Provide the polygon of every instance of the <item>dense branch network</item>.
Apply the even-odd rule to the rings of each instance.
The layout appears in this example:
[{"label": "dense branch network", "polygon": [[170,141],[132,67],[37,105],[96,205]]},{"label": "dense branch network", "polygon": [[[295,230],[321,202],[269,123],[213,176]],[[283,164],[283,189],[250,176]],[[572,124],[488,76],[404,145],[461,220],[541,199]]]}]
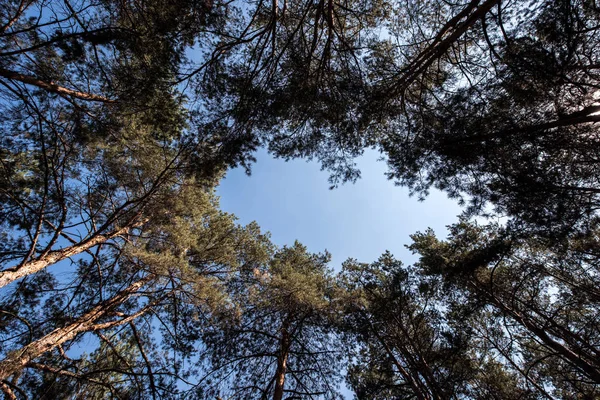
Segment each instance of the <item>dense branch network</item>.
[{"label": "dense branch network", "polygon": [[[600,380],[598,251],[600,76],[600,10],[595,2],[576,0],[365,1],[361,0],[256,1],[155,0],[151,1],[9,0],[0,4],[0,386],[6,399],[41,398],[158,398],[338,399],[342,377],[359,399],[485,399],[597,398]],[[407,267],[387,252],[372,264],[349,259],[337,274],[328,268],[329,254],[312,253],[299,243],[279,248],[253,223],[243,227],[219,208],[213,189],[229,167],[251,167],[252,153],[263,145],[278,157],[316,157],[331,174],[331,186],[360,177],[354,161],[367,147],[379,150],[389,162],[389,177],[423,197],[434,186],[469,206],[444,241],[430,231],[415,234],[410,248],[420,259]],[[468,217],[505,217],[504,225],[474,223]]]}]

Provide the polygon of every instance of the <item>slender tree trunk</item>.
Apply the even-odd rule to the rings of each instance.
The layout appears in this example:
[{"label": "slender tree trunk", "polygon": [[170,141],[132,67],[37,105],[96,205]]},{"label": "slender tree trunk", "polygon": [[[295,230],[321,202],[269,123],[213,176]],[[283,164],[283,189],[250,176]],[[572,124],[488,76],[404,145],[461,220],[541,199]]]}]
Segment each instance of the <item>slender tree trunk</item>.
[{"label": "slender tree trunk", "polygon": [[25,0],[21,0],[18,8],[13,17],[9,19],[9,20],[6,24],[1,27],[0,28],[0,34],[4,33],[5,32],[20,18],[23,13],[32,3],[33,2],[28,2]]},{"label": "slender tree trunk", "polygon": [[[467,137],[454,139],[449,139],[444,143],[450,146],[457,146],[466,143],[478,143],[491,140],[495,138],[507,138],[518,135],[525,136],[541,137],[548,134],[551,129],[588,123],[595,123],[600,122],[600,115],[596,114],[600,111],[600,106],[595,105],[587,107],[582,110],[566,115],[564,115],[554,120],[534,125],[525,126],[518,128],[493,132],[484,131],[486,132]],[[589,187],[563,186],[557,189],[584,191],[595,193],[600,192],[600,189]]]},{"label": "slender tree trunk", "polygon": [[539,384],[538,384],[534,377],[533,379],[528,372],[521,369],[521,367],[512,359],[512,355],[508,352],[500,345],[489,335],[484,331],[479,330],[479,333],[487,342],[491,344],[496,351],[518,372],[525,378],[527,382],[536,388],[546,399],[551,400],[555,399]]},{"label": "slender tree trunk", "polygon": [[4,382],[0,382],[0,389],[3,393],[4,391],[5,399],[6,400],[17,400],[17,398],[16,396],[9,386]]},{"label": "slender tree trunk", "polygon": [[[431,393],[433,400],[445,400],[448,396],[444,395],[444,391],[440,387],[433,373],[426,360],[418,349],[414,347],[412,349],[408,346],[399,344],[398,346],[400,351],[404,356],[408,363],[412,365],[412,369],[414,369],[417,374],[416,378],[417,382],[421,382],[419,376],[423,378],[425,382],[425,387],[426,391]],[[397,321],[397,326],[400,330],[403,336],[408,340],[408,344],[412,342],[411,334],[407,330],[400,321]]]},{"label": "slender tree trunk", "polygon": [[128,233],[130,229],[129,226],[121,229],[113,231],[107,234],[97,234],[77,244],[58,250],[49,252],[33,260],[6,270],[0,272],[0,289],[14,281],[42,270],[51,265],[83,252],[93,247],[106,242],[120,235]]},{"label": "slender tree trunk", "polygon": [[50,92],[58,94],[62,96],[73,97],[87,101],[110,103],[115,103],[115,101],[98,95],[78,91],[60,86],[53,82],[46,82],[35,77],[23,74],[13,71],[1,68],[0,69],[0,76],[13,80],[15,80],[30,85],[36,86]]},{"label": "slender tree trunk", "polygon": [[[494,305],[507,314],[538,338],[544,344],[581,371],[596,383],[600,383],[600,370],[596,363],[591,364],[586,360],[561,343],[550,337],[544,329],[538,326],[528,318],[505,304],[493,294],[483,289],[484,292]],[[474,283],[478,290],[482,291],[479,287],[477,283]],[[592,361],[595,358],[591,357]]]},{"label": "slender tree trunk", "polygon": [[392,90],[389,90],[388,96],[395,96],[401,93],[422,73],[444,54],[448,51],[453,44],[467,31],[478,22],[495,6],[500,3],[500,0],[490,0],[484,1],[482,5],[480,0],[472,0],[463,10],[451,19],[438,31],[436,36],[432,42],[422,51],[415,57],[411,61],[408,68],[404,69],[393,84]]},{"label": "slender tree trunk", "polygon": [[600,383],[600,371],[593,365],[589,363],[570,349],[566,347],[552,338],[541,328],[533,324],[526,318],[515,312],[511,314],[516,320],[527,328],[543,342],[547,346],[559,354],[573,365],[580,369],[581,371],[596,383]]},{"label": "slender tree trunk", "polygon": [[369,322],[369,318],[365,312],[361,310],[361,313],[365,319],[369,324],[370,329],[378,341],[383,347],[390,359],[396,367],[398,371],[413,390],[417,399],[422,400],[432,400],[428,392],[427,394],[426,388],[423,389],[421,384],[418,379],[415,378],[412,373],[405,368],[399,361],[385,339],[380,334],[376,327],[375,327]]},{"label": "slender tree trunk", "polygon": [[130,285],[130,286],[109,299],[100,303],[69,325],[55,330],[43,337],[25,346],[22,349],[10,352],[6,358],[0,362],[0,381],[4,380],[23,369],[26,365],[45,353],[54,349],[67,341],[75,338],[78,334],[118,326],[129,322],[138,317],[147,311],[150,307],[145,307],[138,312],[122,319],[104,323],[97,324],[98,320],[111,314],[114,309],[124,302],[150,281],[151,277],[149,276]]},{"label": "slender tree trunk", "polygon": [[[494,293],[494,289],[490,282],[485,282],[474,276],[467,284],[473,291],[482,295],[486,298],[490,305],[494,306],[506,315],[510,317],[533,335],[542,343],[570,364],[578,369],[596,383],[600,383],[600,363],[598,363],[597,358],[588,354],[583,354],[583,349],[580,348],[580,354],[578,354],[568,347],[569,341],[562,337],[560,333],[554,335],[564,341],[567,345],[556,340],[547,333],[545,329],[537,325],[535,321],[511,307]],[[478,266],[475,266],[470,270],[475,271]]]},{"label": "slender tree trunk", "polygon": [[289,331],[290,320],[289,315],[282,325],[281,331],[280,348],[280,353],[277,362],[277,369],[275,375],[275,386],[273,400],[282,400],[284,392],[285,375],[287,368],[287,360],[289,355],[289,351],[291,343],[291,339]]}]

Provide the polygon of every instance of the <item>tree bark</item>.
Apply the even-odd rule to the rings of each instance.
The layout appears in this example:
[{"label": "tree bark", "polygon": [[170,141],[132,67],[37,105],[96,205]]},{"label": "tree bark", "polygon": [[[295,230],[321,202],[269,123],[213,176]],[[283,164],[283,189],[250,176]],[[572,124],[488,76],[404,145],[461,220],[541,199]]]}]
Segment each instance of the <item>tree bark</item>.
[{"label": "tree bark", "polygon": [[418,380],[402,365],[385,339],[381,336],[379,331],[370,321],[366,312],[361,310],[361,314],[369,326],[371,331],[377,340],[382,346],[388,356],[399,372],[413,390],[416,398],[419,400],[432,400],[428,392],[427,394],[426,387],[424,391],[422,386]]},{"label": "tree bark", "polygon": [[[600,383],[600,371],[593,365],[589,363],[570,349],[552,338],[541,328],[532,323],[525,317],[523,317],[518,313],[513,310],[507,311],[516,321],[520,323],[536,336],[547,346],[559,354],[573,365],[581,370],[586,375],[596,383]],[[509,309],[506,306],[505,309]]]},{"label": "tree bark", "polygon": [[95,246],[105,243],[109,240],[121,235],[129,232],[130,227],[126,227],[111,232],[107,234],[97,234],[77,244],[58,250],[49,252],[33,260],[0,272],[0,289],[14,281],[22,278],[28,275],[38,272],[51,265],[83,252]]},{"label": "tree bark", "polygon": [[485,1],[480,5],[480,0],[472,0],[467,7],[451,19],[438,31],[436,36],[433,41],[410,62],[408,67],[401,71],[392,86],[392,90],[388,90],[388,98],[400,94],[422,73],[444,54],[461,36],[489,12],[491,8],[500,3],[500,0],[489,0]]},{"label": "tree bark", "polygon": [[481,292],[490,299],[492,304],[498,308],[504,313],[511,317],[522,326],[534,335],[546,346],[554,351],[563,358],[586,375],[596,383],[600,383],[600,370],[597,365],[591,364],[569,348],[548,335],[544,329],[538,326],[527,317],[522,315],[516,310],[508,306],[500,299],[488,291],[479,287],[480,282],[472,282],[476,289]]},{"label": "tree bark", "polygon": [[291,343],[291,337],[289,333],[289,328],[290,322],[288,317],[283,323],[281,328],[280,351],[277,361],[277,369],[275,375],[275,387],[273,396],[273,400],[282,400],[284,392],[285,375],[287,368],[287,360],[289,355],[289,351]]},{"label": "tree bark", "polygon": [[78,334],[118,326],[129,322],[148,311],[149,307],[145,307],[138,312],[122,319],[99,324],[95,323],[100,319],[110,315],[114,309],[124,302],[150,281],[151,275],[143,279],[139,280],[109,299],[100,303],[80,317],[74,322],[64,327],[55,330],[43,337],[23,347],[22,349],[10,352],[6,358],[0,362],[0,381],[4,380],[26,367],[26,365],[45,353],[54,349],[67,341],[75,338]]},{"label": "tree bark", "polygon": [[[508,130],[509,129],[482,133],[462,138],[446,140],[443,144],[450,146],[455,146],[467,143],[478,143],[498,138],[510,138],[511,136],[520,135],[531,136],[535,138],[547,135],[551,129],[578,125],[588,123],[595,123],[600,122],[600,106],[595,105],[586,107],[582,110],[565,115],[551,121],[546,122],[533,125],[524,126]],[[598,188],[592,188],[562,187],[563,189],[589,191],[598,193]]]},{"label": "tree bark", "polygon": [[30,75],[26,75],[13,71],[2,68],[0,68],[0,76],[4,77],[8,79],[15,80],[30,85],[36,86],[49,92],[58,94],[62,96],[73,97],[87,101],[110,103],[116,103],[116,101],[102,96],[83,92],[63,87],[53,82],[47,82]]}]

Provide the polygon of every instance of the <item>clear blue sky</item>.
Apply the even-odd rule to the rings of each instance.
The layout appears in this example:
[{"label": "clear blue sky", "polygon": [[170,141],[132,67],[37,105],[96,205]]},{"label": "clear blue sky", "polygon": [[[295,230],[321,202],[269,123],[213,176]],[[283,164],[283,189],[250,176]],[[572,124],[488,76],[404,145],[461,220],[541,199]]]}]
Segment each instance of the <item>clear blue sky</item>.
[{"label": "clear blue sky", "polygon": [[424,202],[419,202],[416,197],[409,197],[407,188],[396,186],[383,175],[386,170],[385,162],[377,161],[378,154],[372,151],[364,155],[358,162],[363,177],[356,183],[344,185],[329,191],[328,173],[320,170],[319,163],[301,160],[285,161],[273,158],[262,149],[256,156],[258,162],[253,165],[251,176],[247,176],[241,168],[230,171],[222,182],[217,192],[221,199],[221,208],[236,215],[243,224],[256,220],[263,230],[271,232],[273,242],[280,246],[291,244],[297,239],[313,252],[328,250],[333,256],[331,266],[338,270],[342,262],[350,257],[366,262],[375,261],[385,250],[389,250],[398,258],[409,264],[415,259],[403,246],[410,243],[409,234],[431,227],[442,237],[446,235],[446,226],[456,221],[461,208],[441,192],[433,192]]}]

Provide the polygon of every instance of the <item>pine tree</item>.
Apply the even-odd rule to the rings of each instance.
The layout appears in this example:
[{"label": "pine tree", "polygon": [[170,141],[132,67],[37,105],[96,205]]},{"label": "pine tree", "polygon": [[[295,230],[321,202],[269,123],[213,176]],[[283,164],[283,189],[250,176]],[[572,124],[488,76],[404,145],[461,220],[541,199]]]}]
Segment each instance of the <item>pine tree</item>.
[{"label": "pine tree", "polygon": [[[91,393],[100,389],[108,393],[130,392],[141,398],[159,398],[174,390],[188,372],[181,363],[194,357],[200,335],[212,313],[224,312],[232,307],[226,289],[232,274],[239,269],[262,264],[267,258],[270,244],[255,224],[244,227],[235,224],[233,216],[219,211],[212,192],[191,183],[180,187],[154,211],[158,216],[129,234],[123,246],[103,245],[78,262],[77,274],[69,274],[71,281],[59,282],[47,271],[26,278],[14,289],[6,293],[1,305],[0,333],[4,344],[0,370],[2,382],[11,382],[5,393],[15,390],[26,391],[35,397],[45,396],[40,379],[50,382],[57,380],[70,393],[81,391],[83,386]],[[94,337],[99,346],[85,349],[89,355],[77,359],[68,355],[71,350]],[[169,354],[155,351],[159,347],[170,349]],[[132,343],[136,347],[122,346],[122,342]],[[113,364],[107,364],[102,357],[113,360]]]},{"label": "pine tree", "polygon": [[599,378],[600,366],[597,362],[597,299],[594,294],[597,264],[594,253],[589,253],[580,244],[596,242],[597,234],[563,242],[560,246],[548,245],[548,241],[533,238],[517,239],[498,226],[479,226],[463,222],[452,226],[450,235],[446,241],[440,241],[430,232],[415,235],[411,249],[420,254],[419,266],[426,274],[439,277],[447,291],[459,293],[465,304],[469,304],[473,321],[480,321],[472,326],[486,345],[497,351],[503,360],[526,379],[528,386],[545,396],[574,397],[582,396],[592,398],[597,395],[596,383]]},{"label": "pine tree", "polygon": [[340,278],[347,296],[343,328],[347,332],[348,350],[353,360],[348,372],[347,380],[359,399],[412,399],[496,398],[501,399],[533,398],[528,390],[520,383],[517,375],[493,359],[485,349],[477,348],[471,327],[462,317],[462,313],[452,302],[448,294],[440,290],[434,281],[418,274],[414,268],[406,267],[389,253],[385,253],[376,262],[369,264],[359,263],[354,260],[345,261]]},{"label": "pine tree", "polygon": [[335,316],[335,306],[332,296],[335,291],[333,279],[326,266],[329,259],[329,254],[310,254],[304,246],[296,242],[293,246],[280,249],[275,253],[267,264],[250,271],[235,285],[234,299],[238,307],[235,312],[224,316],[222,320],[205,334],[204,340],[212,360],[205,380],[208,396],[281,400],[285,398],[340,398],[336,391],[339,377],[341,354],[334,341],[336,337],[331,321]]}]

